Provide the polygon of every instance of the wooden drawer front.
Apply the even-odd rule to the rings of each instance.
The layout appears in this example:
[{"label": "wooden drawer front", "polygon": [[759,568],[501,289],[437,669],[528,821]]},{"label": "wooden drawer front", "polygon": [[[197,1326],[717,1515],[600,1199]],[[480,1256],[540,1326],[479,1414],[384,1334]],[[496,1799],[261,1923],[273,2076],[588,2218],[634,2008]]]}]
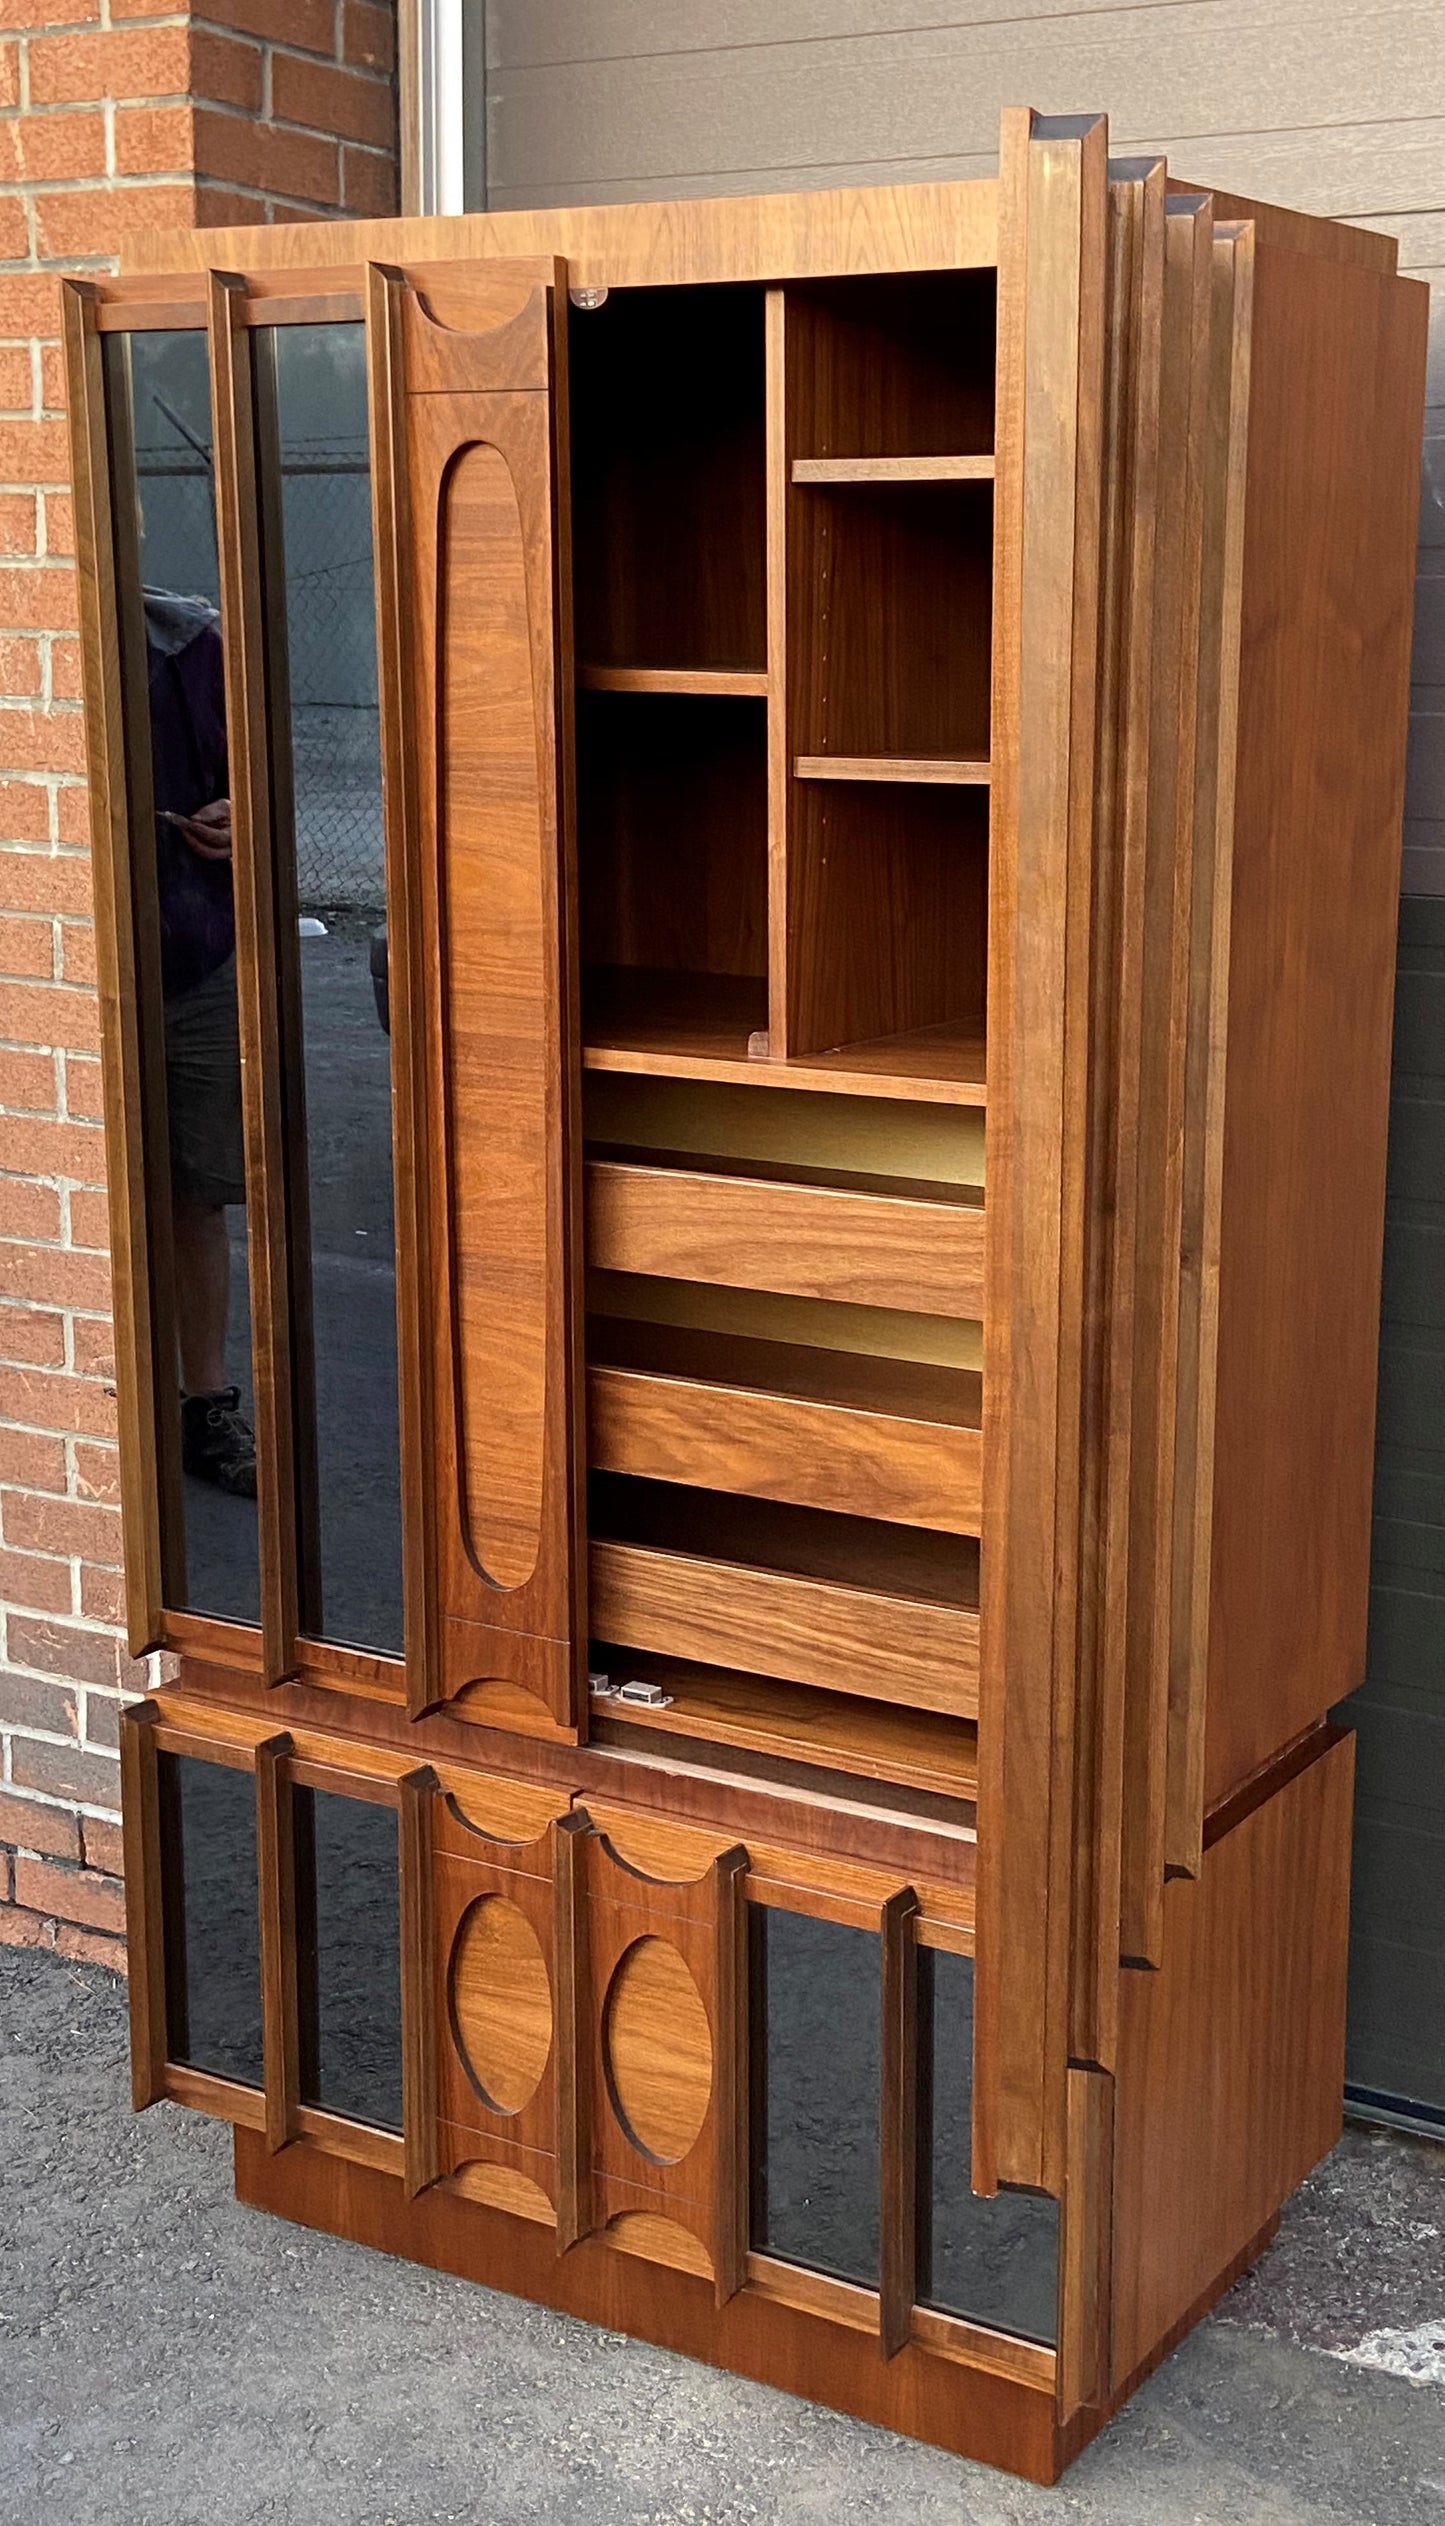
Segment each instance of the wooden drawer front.
[{"label": "wooden drawer front", "polygon": [[971,1718],[977,1713],[978,1615],[971,1610],[882,1594],[779,1572],[626,1544],[593,1541],[590,1552],[591,1625],[596,1636],[618,1644],[776,1676],[835,1691]]},{"label": "wooden drawer front", "polygon": [[727,1490],[954,1533],[978,1534],[981,1499],[981,1442],[979,1430],[949,1422],[912,1419],[742,1387],[718,1385],[623,1368],[597,1367],[588,1373],[589,1462],[599,1469]]},{"label": "wooden drawer front", "polygon": [[684,1169],[595,1160],[586,1169],[587,1260],[597,1267],[867,1305],[970,1318],[982,1313],[983,1206]]}]

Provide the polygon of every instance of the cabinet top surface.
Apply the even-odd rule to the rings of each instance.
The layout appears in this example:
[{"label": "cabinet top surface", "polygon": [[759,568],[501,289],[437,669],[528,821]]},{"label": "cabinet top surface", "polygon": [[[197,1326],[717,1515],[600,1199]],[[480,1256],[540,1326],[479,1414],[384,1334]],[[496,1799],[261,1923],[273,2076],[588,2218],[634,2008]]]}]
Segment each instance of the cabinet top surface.
[{"label": "cabinet top surface", "polygon": [[212,268],[311,269],[382,259],[450,260],[542,254],[566,256],[573,286],[777,280],[857,273],[985,266],[997,261],[998,185],[992,178],[975,180],[426,217],[284,224],[267,227],[139,232],[122,243],[121,270],[131,275]]}]

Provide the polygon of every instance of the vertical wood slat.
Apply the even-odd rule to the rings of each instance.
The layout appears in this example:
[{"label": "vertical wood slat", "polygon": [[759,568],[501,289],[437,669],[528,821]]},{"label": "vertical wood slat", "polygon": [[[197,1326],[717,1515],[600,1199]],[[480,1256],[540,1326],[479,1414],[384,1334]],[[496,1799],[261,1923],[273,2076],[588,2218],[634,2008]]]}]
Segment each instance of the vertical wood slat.
[{"label": "vertical wood slat", "polygon": [[212,271],[207,282],[219,568],[232,808],[238,1004],[241,1049],[257,1462],[262,1659],[265,1682],[278,1683],[295,1671],[299,1608],[286,1148],[283,1100],[277,909],[271,806],[266,658],[267,633],[261,573],[250,337],[243,321],[244,287],[228,275]]},{"label": "vertical wood slat", "polygon": [[[169,1261],[169,1213],[153,1219],[147,1202],[147,1032],[141,1021],[137,944],[138,902],[150,869],[150,918],[155,924],[154,819],[149,747],[135,742],[148,723],[143,624],[137,658],[134,617],[122,637],[102,352],[93,291],[83,282],[65,281],[61,297],[75,519],[80,634],[86,698],[85,729],[106,1141],[127,1642],[134,1657],[159,1644],[164,1626],[163,1505],[179,1485],[179,1406],[167,1450],[158,1423],[158,1345],[169,1337],[170,1319],[155,1320],[153,1292],[158,1263]],[[139,617],[139,571],[130,592]],[[175,1386],[174,1363],[167,1362],[167,1384]]]},{"label": "vertical wood slat", "polygon": [[132,2105],[138,2112],[165,2095],[167,2049],[161,1843],[155,1725],[160,1715],[153,1703],[143,1702],[122,1709],[119,1725],[127,1944]]},{"label": "vertical wood slat", "polygon": [[1067,2155],[1061,2226],[1058,2380],[1059,2415],[1065,2421],[1083,2405],[1106,2398],[1111,2374],[1110,2291],[1112,2244],[1113,2126],[1114,2083],[1111,2075],[1071,2066],[1067,2094]]},{"label": "vertical wood slat", "polygon": [[787,661],[787,521],[789,485],[787,378],[787,299],[781,286],[765,292],[765,390],[767,705],[767,954],[768,986],[766,1051],[773,1059],[785,1056],[788,1046],[788,830],[792,792]]},{"label": "vertical wood slat", "polygon": [[899,1890],[883,1904],[880,1917],[881,2020],[880,2209],[880,2348],[884,2360],[891,2360],[910,2338],[917,2283],[918,2111],[918,2020],[917,1951],[913,1928],[920,1905],[912,1887]]},{"label": "vertical wood slat", "polygon": [[1251,225],[1215,227],[1212,251],[1213,305],[1201,596],[1199,707],[1195,763],[1195,852],[1185,1097],[1186,1127],[1181,1215],[1174,1521],[1164,1853],[1168,1868],[1196,1877],[1203,1862],[1204,1761],[1213,1510],[1214,1422],[1234,811],[1254,244]]},{"label": "vertical wood slat", "polygon": [[1057,125],[1023,112],[1005,114],[1002,133],[995,512],[993,816],[990,858],[988,1179],[983,1448],[990,1545],[983,1557],[975,2187],[991,2193],[1000,2179],[1056,2190],[1063,2171],[1070,1945],[1083,1274],[1095,698],[1102,447],[1107,131],[1102,118]]},{"label": "vertical wood slat", "polygon": [[290,1785],[286,1764],[293,1749],[291,1735],[282,1731],[257,1743],[254,1753],[260,1963],[265,2099],[265,2135],[268,2148],[276,2152],[295,2136],[299,2093],[299,2037],[297,1996],[295,1866]]},{"label": "vertical wood slat", "polygon": [[400,276],[376,264],[366,270],[366,318],[379,711],[381,743],[391,1075],[405,1655],[410,1708],[420,1711],[441,1697],[436,1532],[436,1421],[431,1346],[424,1319],[430,1255],[426,1068],[420,1015],[425,987],[415,763],[407,690],[408,618],[410,577]]},{"label": "vertical wood slat", "polygon": [[1162,1956],[1169,1658],[1174,1543],[1173,1502],[1184,1108],[1195,806],[1195,730],[1198,687],[1204,455],[1210,361],[1212,209],[1206,196],[1170,194],[1166,216],[1148,825],[1139,968],[1141,1043],[1139,1111],[1134,1153],[1137,1236],[1130,1313],[1136,1351],[1129,1494],[1130,1530],[1119,1946],[1129,1960],[1157,1964]]},{"label": "vertical wood slat", "polygon": [[736,1849],[721,1856],[714,1871],[715,1917],[715,2000],[713,2117],[718,2134],[714,2178],[714,2225],[711,2252],[716,2304],[721,2308],[744,2283],[747,2246],[748,2182],[749,2019],[747,1981],[745,1882],[748,1862],[745,1851]]},{"label": "vertical wood slat", "polygon": [[423,1765],[402,1775],[397,1784],[400,1885],[400,1964],[401,1974],[404,2185],[410,2199],[434,2182],[442,2171],[438,2127],[438,2032],[436,2012],[436,1923],[433,1824],[437,1779],[430,1766]]},{"label": "vertical wood slat", "polygon": [[552,1822],[551,1847],[554,1900],[554,2067],[556,2106],[557,2190],[557,2251],[563,2254],[593,2227],[590,2173],[592,2100],[588,2072],[591,2055],[590,2030],[586,2022],[587,1957],[582,1844],[593,1828],[584,1810],[575,1809]]},{"label": "vertical wood slat", "polygon": [[1091,1183],[1085,1267],[1078,1710],[1069,2052],[1072,2058],[1109,2063],[1116,2042],[1123,1768],[1125,1632],[1128,1606],[1129,1482],[1133,1373],[1132,1308],[1140,1027],[1137,963],[1147,818],[1166,167],[1157,159],[1111,165],[1109,190],[1107,370],[1101,575],[1098,758],[1088,1151]]}]

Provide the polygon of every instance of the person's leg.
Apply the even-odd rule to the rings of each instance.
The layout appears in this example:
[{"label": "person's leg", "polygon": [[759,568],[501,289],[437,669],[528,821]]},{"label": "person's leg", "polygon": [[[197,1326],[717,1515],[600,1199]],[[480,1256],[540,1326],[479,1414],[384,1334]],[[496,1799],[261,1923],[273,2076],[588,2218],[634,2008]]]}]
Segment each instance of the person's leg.
[{"label": "person's leg", "polygon": [[188,1395],[213,1395],[228,1385],[225,1351],[229,1309],[230,1261],[224,1208],[177,1198],[173,1207],[177,1335],[181,1386]]},{"label": "person's leg", "polygon": [[187,1473],[233,1494],[255,1497],[255,1438],[241,1407],[240,1380],[226,1368],[230,1270],[225,1208],[245,1203],[234,966],[229,963],[189,992],[165,1003],[167,1097],[171,1168],[177,1365],[181,1390],[182,1463]]}]

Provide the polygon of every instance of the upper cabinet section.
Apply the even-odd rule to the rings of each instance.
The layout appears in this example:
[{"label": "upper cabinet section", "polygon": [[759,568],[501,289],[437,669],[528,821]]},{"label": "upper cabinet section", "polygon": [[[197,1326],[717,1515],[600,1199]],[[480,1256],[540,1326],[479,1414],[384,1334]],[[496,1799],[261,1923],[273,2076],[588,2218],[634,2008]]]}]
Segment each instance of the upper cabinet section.
[{"label": "upper cabinet section", "polygon": [[87,630],[93,787],[107,978],[116,1249],[128,1260],[122,1371],[131,1639],[219,1655],[274,1682],[305,1674],[423,1708],[496,1689],[545,1730],[572,1731],[577,1603],[568,1139],[575,1067],[570,930],[571,644],[561,267],[536,262],[408,271],[377,267],[272,293],[222,275],[112,302],[77,284],[67,306],[82,532],[95,598]]}]

